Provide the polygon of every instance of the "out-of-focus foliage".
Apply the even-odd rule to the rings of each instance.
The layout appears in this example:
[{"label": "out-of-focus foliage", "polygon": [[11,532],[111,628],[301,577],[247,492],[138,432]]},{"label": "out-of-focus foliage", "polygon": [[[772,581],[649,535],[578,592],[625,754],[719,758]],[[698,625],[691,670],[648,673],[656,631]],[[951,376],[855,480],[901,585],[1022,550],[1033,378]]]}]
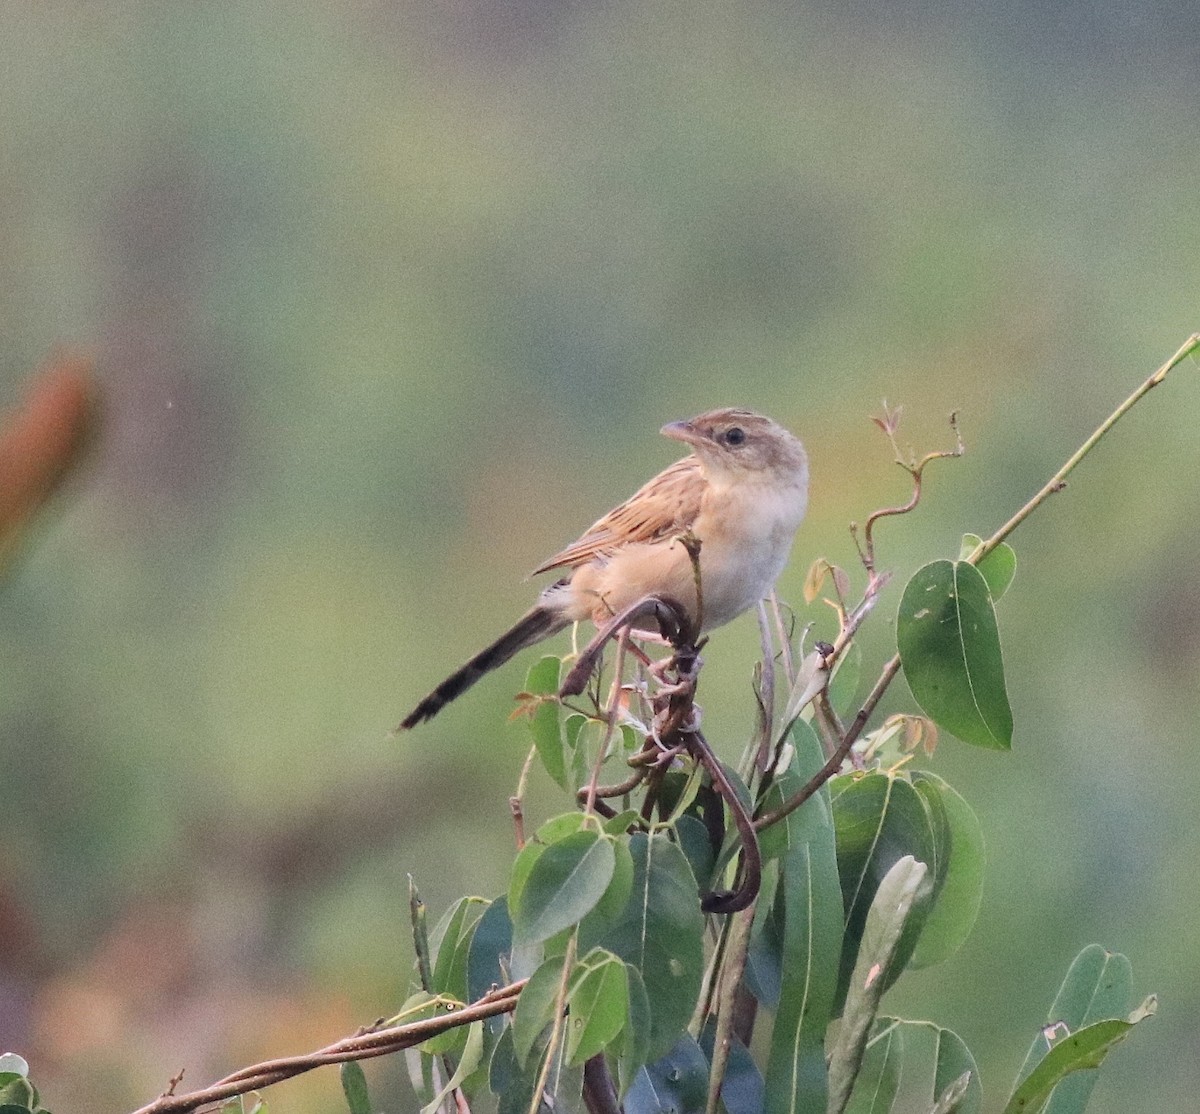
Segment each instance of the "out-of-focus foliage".
[{"label": "out-of-focus foliage", "polygon": [[[1038,486],[1121,396],[1195,329],[1198,243],[1196,17],[1188,4],[955,7],[549,5],[223,2],[167,5],[69,2],[5,6],[0,48],[0,406],[16,404],[26,372],[60,339],[93,346],[107,405],[96,457],[0,587],[0,745],[8,806],[0,815],[0,1043],[27,1051],[51,1108],[122,1109],[157,1094],[182,1062],[194,1081],[282,1049],[315,1047],[389,1010],[403,991],[404,871],[413,871],[431,905],[502,889],[510,848],[485,851],[522,763],[521,732],[496,728],[526,666],[518,663],[403,741],[386,737],[400,711],[528,604],[524,573],[672,457],[660,423],[728,402],[764,409],[804,437],[813,460],[813,506],[780,591],[798,605],[811,556],[854,564],[845,523],[906,492],[866,414],[883,398],[907,405],[903,434],[921,450],[945,439],[944,413],[958,406],[969,454],[932,472],[919,520],[880,528],[880,562],[903,573],[953,553],[963,528],[986,535]],[[1089,1110],[1184,1109],[1200,1085],[1193,1045],[1200,979],[1179,957],[1200,951],[1190,874],[1200,846],[1194,819],[1200,607],[1194,536],[1200,481],[1191,465],[1200,392],[1183,367],[1015,538],[1023,569],[1000,605],[1005,641],[1039,648],[1010,658],[1006,685],[1019,727],[1011,754],[949,753],[940,768],[977,810],[991,853],[978,927],[950,964],[897,988],[962,1035],[981,1062],[1004,1062],[1042,1019],[1013,1009],[1039,1000],[1078,948],[1098,937],[1128,953],[1143,984],[1169,988],[1152,1040],[1131,1043],[1096,1089]],[[709,737],[736,749],[753,703],[747,680],[758,637],[747,619],[717,633],[703,677]],[[333,1078],[293,1085],[288,1109],[328,1109]],[[390,1066],[369,1069],[379,1103],[398,1093]]]}]

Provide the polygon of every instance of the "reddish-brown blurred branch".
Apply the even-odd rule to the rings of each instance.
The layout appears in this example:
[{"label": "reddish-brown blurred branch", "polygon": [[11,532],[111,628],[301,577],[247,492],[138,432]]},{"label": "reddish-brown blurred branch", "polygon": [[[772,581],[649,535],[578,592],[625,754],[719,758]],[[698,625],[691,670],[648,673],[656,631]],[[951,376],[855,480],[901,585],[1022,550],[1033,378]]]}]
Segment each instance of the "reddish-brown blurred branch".
[{"label": "reddish-brown blurred branch", "polygon": [[36,374],[21,407],[5,415],[0,427],[0,566],[13,550],[26,524],[80,459],[96,427],[96,394],[91,360],[80,357],[55,358]]}]

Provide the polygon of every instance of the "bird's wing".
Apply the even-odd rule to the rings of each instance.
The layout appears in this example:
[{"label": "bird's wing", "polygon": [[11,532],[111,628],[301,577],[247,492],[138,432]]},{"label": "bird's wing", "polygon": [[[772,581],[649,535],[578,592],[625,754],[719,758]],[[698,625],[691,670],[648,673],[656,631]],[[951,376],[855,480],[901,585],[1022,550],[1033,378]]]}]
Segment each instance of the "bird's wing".
[{"label": "bird's wing", "polygon": [[690,456],[678,461],[650,480],[630,498],[596,522],[575,542],[540,565],[531,575],[559,568],[579,566],[631,543],[654,541],[679,535],[689,528],[700,512],[705,482],[698,457]]}]

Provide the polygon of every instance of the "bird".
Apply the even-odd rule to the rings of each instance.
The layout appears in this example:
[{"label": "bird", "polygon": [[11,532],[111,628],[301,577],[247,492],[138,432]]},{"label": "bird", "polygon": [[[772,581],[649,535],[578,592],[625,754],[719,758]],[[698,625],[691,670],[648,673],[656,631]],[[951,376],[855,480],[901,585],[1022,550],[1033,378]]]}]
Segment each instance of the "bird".
[{"label": "bird", "polygon": [[[788,561],[795,534],[807,509],[808,461],[801,441],[774,420],[746,409],[722,408],[662,426],[661,434],[691,447],[691,453],[663,470],[624,502],[594,523],[573,543],[538,566],[531,575],[563,569],[561,577],[542,591],[535,604],[508,630],[449,676],[413,708],[396,730],[408,730],[436,715],[442,708],[522,650],[554,635],[574,622],[591,619],[599,627],[645,596],[669,597],[683,605],[699,634],[726,624],[767,596]],[[699,541],[698,578],[688,546]]]}]

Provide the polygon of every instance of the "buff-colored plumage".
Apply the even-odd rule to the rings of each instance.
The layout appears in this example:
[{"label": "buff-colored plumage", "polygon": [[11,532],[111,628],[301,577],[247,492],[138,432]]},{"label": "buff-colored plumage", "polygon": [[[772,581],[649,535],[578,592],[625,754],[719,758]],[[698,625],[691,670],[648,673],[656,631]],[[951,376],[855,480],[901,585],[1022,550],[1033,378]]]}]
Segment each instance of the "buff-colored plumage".
[{"label": "buff-colored plumage", "polygon": [[[692,446],[693,454],[667,467],[626,501],[592,525],[578,540],[539,566],[534,573],[566,569],[564,575],[540,594],[537,604],[498,640],[470,660],[418,704],[400,726],[407,729],[432,716],[482,677],[521,650],[574,622],[588,618],[600,624],[647,595],[668,596],[686,606],[705,630],[720,626],[754,605],[769,592],[788,558],[794,535],[806,511],[808,463],[800,441],[771,419],[740,409],[721,409],[663,427],[663,434]],[[680,539],[687,534],[700,541],[700,598],[690,555]]]}]

